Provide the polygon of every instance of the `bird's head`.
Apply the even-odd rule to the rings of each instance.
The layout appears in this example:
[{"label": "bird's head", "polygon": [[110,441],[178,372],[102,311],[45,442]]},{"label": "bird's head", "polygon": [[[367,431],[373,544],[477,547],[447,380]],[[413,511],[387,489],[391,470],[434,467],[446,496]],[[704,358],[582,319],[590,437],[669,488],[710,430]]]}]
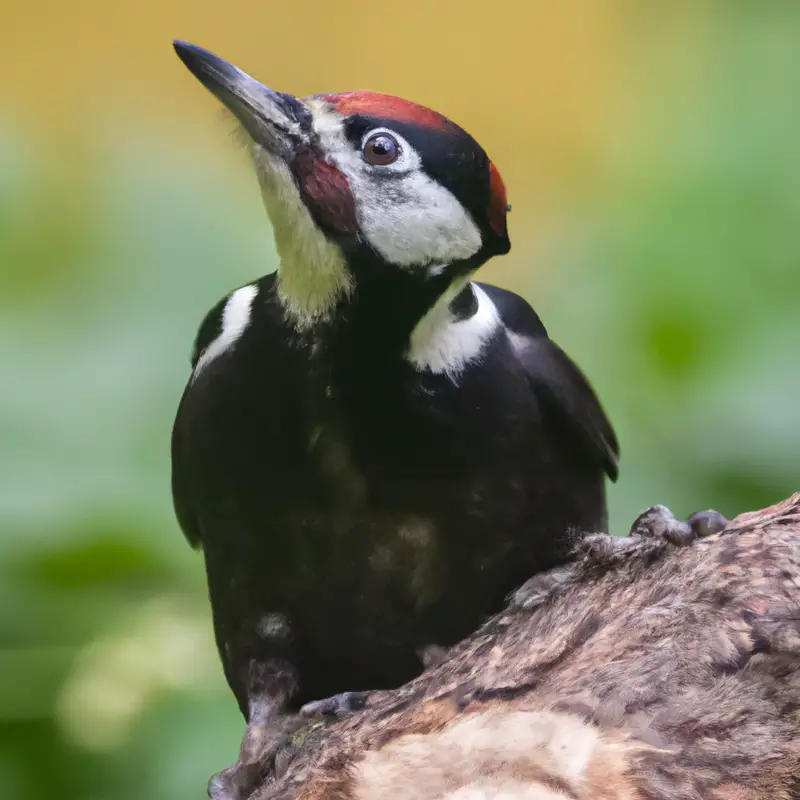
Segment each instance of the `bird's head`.
[{"label": "bird's head", "polygon": [[435,111],[396,97],[369,92],[317,95],[301,99],[270,89],[226,61],[197,46],[176,41],[175,50],[192,73],[235,115],[252,144],[253,156],[280,257],[279,286],[288,308],[301,320],[323,315],[364,282],[384,281],[398,272],[419,282],[432,281],[444,287],[475,270],[490,257],[509,251],[506,217],[508,208],[503,180],[481,146],[460,127]]}]

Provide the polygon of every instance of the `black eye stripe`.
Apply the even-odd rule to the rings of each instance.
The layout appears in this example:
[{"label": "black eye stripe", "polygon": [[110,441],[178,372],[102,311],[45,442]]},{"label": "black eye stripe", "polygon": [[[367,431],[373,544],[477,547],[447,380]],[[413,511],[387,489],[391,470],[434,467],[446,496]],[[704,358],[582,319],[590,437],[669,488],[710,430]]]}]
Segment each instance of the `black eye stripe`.
[{"label": "black eye stripe", "polygon": [[[412,122],[358,113],[345,118],[343,131],[356,152],[361,152],[362,144],[371,133],[380,129],[398,135],[417,156],[426,175],[452,192],[483,230],[491,230],[488,217],[490,198],[490,170],[488,157],[482,147],[466,132],[455,126],[441,129],[426,127]],[[396,168],[383,170],[379,168],[370,171],[374,180],[389,181],[402,180],[406,175]]]},{"label": "black eye stripe", "polygon": [[364,136],[370,131],[378,127],[384,127],[377,120],[360,115],[355,115],[348,118],[345,122],[344,130],[346,136],[353,145],[360,148]]}]

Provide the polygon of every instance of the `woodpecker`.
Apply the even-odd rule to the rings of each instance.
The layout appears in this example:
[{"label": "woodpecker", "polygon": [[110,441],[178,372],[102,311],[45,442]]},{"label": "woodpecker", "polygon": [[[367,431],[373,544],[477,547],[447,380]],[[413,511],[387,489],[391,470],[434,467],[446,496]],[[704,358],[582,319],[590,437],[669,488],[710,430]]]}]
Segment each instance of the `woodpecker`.
[{"label": "woodpecker", "polygon": [[368,91],[299,98],[272,89],[201,47],[177,41],[174,49],[187,67],[236,117],[246,136],[280,258],[278,271],[228,293],[206,316],[196,337],[190,378],[179,406],[172,436],[172,487],[177,518],[190,543],[203,550],[217,643],[227,680],[246,719],[251,743],[276,712],[298,708],[334,710],[357,705],[360,692],[399,685],[420,673],[426,648],[450,646],[475,628],[533,573],[564,562],[581,534],[607,530],[605,478],[617,479],[618,443],[611,425],[585,376],[555,343],[528,302],[508,291],[472,280],[475,271],[489,259],[509,252],[506,191],[498,170],[474,138],[442,114],[403,99]]}]

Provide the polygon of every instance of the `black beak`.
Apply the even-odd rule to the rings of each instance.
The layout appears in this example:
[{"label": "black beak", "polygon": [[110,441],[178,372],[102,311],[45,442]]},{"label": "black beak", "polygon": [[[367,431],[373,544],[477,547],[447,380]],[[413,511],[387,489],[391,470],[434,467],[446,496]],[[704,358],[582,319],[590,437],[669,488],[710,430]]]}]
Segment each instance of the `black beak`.
[{"label": "black beak", "polygon": [[188,68],[236,117],[253,140],[274,154],[288,158],[300,142],[308,139],[311,129],[312,116],[307,106],[291,95],[273,91],[233,65],[202,48],[182,41],[175,41],[173,45],[177,54]]}]

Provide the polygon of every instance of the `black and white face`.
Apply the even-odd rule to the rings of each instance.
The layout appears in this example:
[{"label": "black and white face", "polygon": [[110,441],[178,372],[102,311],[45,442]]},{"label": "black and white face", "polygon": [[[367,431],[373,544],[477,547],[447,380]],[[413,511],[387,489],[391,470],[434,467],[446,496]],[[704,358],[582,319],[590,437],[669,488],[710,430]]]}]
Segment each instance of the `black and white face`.
[{"label": "black and white face", "polygon": [[487,246],[495,252],[507,247],[505,237],[505,202],[503,198],[503,223],[498,234],[489,225],[491,165],[484,152],[465,132],[434,112],[395,98],[366,93],[308,99],[320,151],[346,178],[354,198],[359,232],[386,263],[402,268],[438,267],[473,258]]},{"label": "black and white face", "polygon": [[235,114],[248,134],[267,212],[273,225],[281,263],[278,280],[287,308],[300,319],[318,317],[354,288],[351,263],[362,249],[386,268],[437,275],[465,262],[475,268],[491,256],[508,252],[505,191],[501,178],[481,147],[463,130],[438,113],[399,98],[367,92],[315,96],[301,100],[272,91],[223,60],[194,46],[178,44],[175,49],[194,74]]}]

